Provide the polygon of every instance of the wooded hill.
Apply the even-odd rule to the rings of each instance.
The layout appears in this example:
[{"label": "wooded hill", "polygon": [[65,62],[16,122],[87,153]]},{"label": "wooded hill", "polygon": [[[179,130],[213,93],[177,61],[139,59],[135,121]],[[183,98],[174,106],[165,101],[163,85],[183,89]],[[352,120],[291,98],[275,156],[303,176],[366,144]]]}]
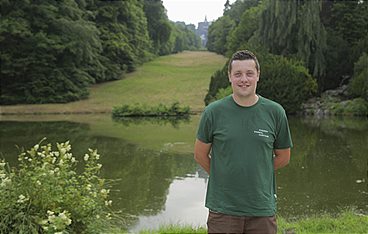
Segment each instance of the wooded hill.
[{"label": "wooded hill", "polygon": [[134,71],[137,66],[159,55],[164,55],[190,49],[199,49],[201,45],[199,37],[185,25],[169,22],[165,9],[160,0],[99,1],[93,0],[65,0],[61,1],[47,0],[34,1],[20,0],[14,1],[0,0],[0,37],[1,87],[0,104],[33,103],[61,103],[86,98],[88,94],[87,87],[92,84],[123,78],[125,73]]}]

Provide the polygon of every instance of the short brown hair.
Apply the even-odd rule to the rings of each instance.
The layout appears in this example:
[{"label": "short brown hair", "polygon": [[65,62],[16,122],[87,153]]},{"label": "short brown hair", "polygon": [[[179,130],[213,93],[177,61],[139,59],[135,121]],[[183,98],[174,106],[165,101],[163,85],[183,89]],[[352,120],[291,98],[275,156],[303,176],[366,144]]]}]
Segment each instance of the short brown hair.
[{"label": "short brown hair", "polygon": [[259,74],[260,70],[260,66],[257,57],[251,52],[247,50],[242,50],[234,53],[231,58],[228,65],[228,73],[230,73],[232,68],[232,62],[235,60],[252,60],[255,62],[256,68]]}]

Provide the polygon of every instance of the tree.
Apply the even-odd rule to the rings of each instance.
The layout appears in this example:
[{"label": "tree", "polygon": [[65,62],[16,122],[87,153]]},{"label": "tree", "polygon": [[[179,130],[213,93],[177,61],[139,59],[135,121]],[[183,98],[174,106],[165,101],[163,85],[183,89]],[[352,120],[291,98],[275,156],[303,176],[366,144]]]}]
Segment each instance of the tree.
[{"label": "tree", "polygon": [[169,54],[171,51],[167,49],[167,45],[166,45],[169,41],[172,28],[169,21],[164,7],[161,0],[144,0],[144,11],[147,18],[148,28],[150,37],[153,42],[153,53],[160,55]]},{"label": "tree", "polygon": [[313,76],[320,78],[323,77],[326,71],[325,63],[326,41],[326,31],[322,23],[319,15],[322,8],[321,2],[317,1],[277,1],[267,0],[266,7],[262,14],[259,34],[261,42],[268,48],[271,53],[297,58],[304,62]]},{"label": "tree", "polygon": [[87,85],[93,83],[95,79],[92,75],[97,73],[96,69],[90,69],[94,66],[98,68],[98,55],[101,50],[101,45],[98,39],[98,31],[94,24],[81,18],[83,14],[75,2],[70,0],[60,2],[50,1],[3,1],[1,3],[1,11],[2,19],[0,23],[1,71],[1,104],[10,104],[19,102],[28,103],[61,102],[71,101],[87,97]]}]

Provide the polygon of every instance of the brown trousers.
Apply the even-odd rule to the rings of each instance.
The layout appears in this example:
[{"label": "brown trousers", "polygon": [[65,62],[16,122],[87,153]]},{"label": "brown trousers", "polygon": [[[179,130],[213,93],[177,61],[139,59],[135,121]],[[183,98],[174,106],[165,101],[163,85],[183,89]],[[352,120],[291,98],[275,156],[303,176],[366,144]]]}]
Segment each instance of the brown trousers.
[{"label": "brown trousers", "polygon": [[210,211],[209,214],[207,223],[208,229],[208,233],[235,233],[258,234],[277,234],[277,227],[276,220],[275,216],[267,217],[257,217],[237,216],[227,215],[220,213]]}]

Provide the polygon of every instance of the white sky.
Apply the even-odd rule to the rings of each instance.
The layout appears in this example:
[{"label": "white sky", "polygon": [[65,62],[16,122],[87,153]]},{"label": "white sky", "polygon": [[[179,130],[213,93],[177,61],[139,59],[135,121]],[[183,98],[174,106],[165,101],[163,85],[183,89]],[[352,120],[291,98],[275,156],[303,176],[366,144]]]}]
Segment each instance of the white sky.
[{"label": "white sky", "polygon": [[[226,0],[162,0],[163,4],[167,11],[168,18],[172,21],[176,22],[177,21],[183,21],[187,24],[193,24],[197,27],[199,22],[203,22],[206,15],[208,21],[212,21],[222,16]],[[230,0],[230,4],[236,1],[234,0]]]}]

